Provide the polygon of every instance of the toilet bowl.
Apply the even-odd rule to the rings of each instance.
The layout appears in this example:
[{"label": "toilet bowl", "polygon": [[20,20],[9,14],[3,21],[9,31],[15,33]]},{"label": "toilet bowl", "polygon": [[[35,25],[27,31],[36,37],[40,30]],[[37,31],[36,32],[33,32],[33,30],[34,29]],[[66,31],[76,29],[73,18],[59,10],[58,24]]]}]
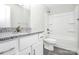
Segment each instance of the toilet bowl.
[{"label": "toilet bowl", "polygon": [[56,40],[51,38],[47,38],[45,39],[44,40],[44,48],[50,51],[54,51],[54,47],[56,43]]}]

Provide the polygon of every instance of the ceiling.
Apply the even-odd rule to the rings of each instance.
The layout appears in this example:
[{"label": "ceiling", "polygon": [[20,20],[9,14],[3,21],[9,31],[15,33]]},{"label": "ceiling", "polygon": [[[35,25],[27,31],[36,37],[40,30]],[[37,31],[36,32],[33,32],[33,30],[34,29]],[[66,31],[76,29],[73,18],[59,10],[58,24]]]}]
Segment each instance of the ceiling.
[{"label": "ceiling", "polygon": [[67,12],[73,11],[75,8],[76,4],[45,4],[45,5],[51,12],[51,13],[55,14]]}]

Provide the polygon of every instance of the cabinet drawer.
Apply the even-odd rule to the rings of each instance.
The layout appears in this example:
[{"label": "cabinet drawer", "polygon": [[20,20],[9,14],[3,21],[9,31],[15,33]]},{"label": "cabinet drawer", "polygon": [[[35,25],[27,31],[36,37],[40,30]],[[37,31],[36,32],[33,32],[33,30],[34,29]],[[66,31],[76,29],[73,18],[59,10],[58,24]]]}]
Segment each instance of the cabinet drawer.
[{"label": "cabinet drawer", "polygon": [[10,54],[14,54],[17,53],[18,47],[18,40],[11,40],[13,41],[9,41],[0,43],[0,54],[8,54],[6,55]]},{"label": "cabinet drawer", "polygon": [[15,48],[11,48],[11,49],[0,52],[1,55],[13,55],[17,54],[16,51],[16,49]]}]

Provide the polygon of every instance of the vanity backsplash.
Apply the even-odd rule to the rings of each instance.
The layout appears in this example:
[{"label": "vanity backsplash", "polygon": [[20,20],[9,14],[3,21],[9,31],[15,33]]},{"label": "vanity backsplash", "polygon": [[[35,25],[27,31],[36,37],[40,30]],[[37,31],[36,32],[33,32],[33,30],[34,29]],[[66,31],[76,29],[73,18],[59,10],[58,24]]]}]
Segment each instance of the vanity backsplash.
[{"label": "vanity backsplash", "polygon": [[0,28],[0,33],[11,32],[13,32],[17,30],[14,28],[6,27],[4,28]]},{"label": "vanity backsplash", "polygon": [[[6,27],[4,28],[0,28],[0,33],[11,32],[17,32],[16,29],[17,28]],[[31,28],[23,28],[19,31],[24,32],[30,32],[31,30]]]}]

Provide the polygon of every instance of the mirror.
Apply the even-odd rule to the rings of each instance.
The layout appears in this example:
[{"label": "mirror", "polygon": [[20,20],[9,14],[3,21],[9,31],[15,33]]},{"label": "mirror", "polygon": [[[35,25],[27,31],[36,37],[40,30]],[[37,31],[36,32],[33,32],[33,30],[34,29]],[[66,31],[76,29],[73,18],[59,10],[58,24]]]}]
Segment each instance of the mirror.
[{"label": "mirror", "polygon": [[11,21],[10,18],[10,10],[9,6],[4,5],[0,5],[0,27],[11,27],[10,22]]},{"label": "mirror", "polygon": [[5,5],[1,5],[0,8],[0,27],[19,27],[17,26],[29,28],[30,26],[29,22],[30,24],[30,9],[29,7],[28,9],[26,5],[14,4],[7,4]]}]

